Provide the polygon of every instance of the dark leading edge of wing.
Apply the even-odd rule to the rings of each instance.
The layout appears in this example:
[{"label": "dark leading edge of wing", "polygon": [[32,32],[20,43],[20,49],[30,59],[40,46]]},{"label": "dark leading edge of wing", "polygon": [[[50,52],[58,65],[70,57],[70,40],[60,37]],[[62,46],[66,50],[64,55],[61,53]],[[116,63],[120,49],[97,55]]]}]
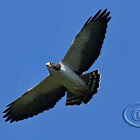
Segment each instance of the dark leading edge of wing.
[{"label": "dark leading edge of wing", "polygon": [[99,57],[105,35],[107,26],[107,24],[111,18],[112,17],[109,17],[110,12],[109,11],[108,13],[106,8],[101,14],[101,10],[98,11],[94,17],[90,17],[87,21],[78,35],[77,35],[70,48],[66,55],[62,61],[62,63],[66,64],[69,67],[78,74],[80,75],[81,74],[85,71],[87,71],[97,59]]},{"label": "dark leading edge of wing", "polygon": [[49,78],[51,77],[48,77],[36,86],[30,90],[28,91],[22,96],[7,106],[5,107],[9,107],[2,113],[6,113],[3,117],[3,118],[6,118],[5,122],[10,121],[10,123],[14,122],[14,121],[18,122],[17,121],[29,118],[29,117],[33,117],[33,116],[38,114],[46,110],[48,110],[54,107],[57,102],[65,95],[65,91],[66,89],[62,86],[57,85],[57,83],[56,83]]}]

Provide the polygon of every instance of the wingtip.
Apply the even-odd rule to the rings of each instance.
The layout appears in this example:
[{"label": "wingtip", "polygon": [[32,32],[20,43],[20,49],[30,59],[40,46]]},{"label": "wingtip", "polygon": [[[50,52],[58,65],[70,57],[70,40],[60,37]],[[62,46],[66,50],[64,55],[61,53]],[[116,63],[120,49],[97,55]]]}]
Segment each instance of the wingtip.
[{"label": "wingtip", "polygon": [[86,22],[83,27],[85,27],[88,23],[92,17],[91,15]]},{"label": "wingtip", "polygon": [[103,11],[107,11],[107,7],[106,9]]},{"label": "wingtip", "polygon": [[6,118],[7,117],[6,114],[1,118]]},{"label": "wingtip", "polygon": [[11,119],[10,122],[11,123],[12,123],[16,120]]},{"label": "wingtip", "polygon": [[7,107],[8,107],[14,103],[14,102],[11,103],[6,106]]},{"label": "wingtip", "polygon": [[7,122],[12,118],[10,116],[4,121]]},{"label": "wingtip", "polygon": [[103,17],[105,19],[110,18],[108,16],[110,15],[110,11],[106,13],[105,13]]},{"label": "wingtip", "polygon": [[99,15],[101,12],[101,8],[94,16],[92,19],[92,21],[96,19]]},{"label": "wingtip", "polygon": [[101,10],[101,8],[97,13],[99,12],[100,14]]},{"label": "wingtip", "polygon": [[108,17],[106,20],[107,20],[108,23],[109,21],[111,18],[112,17]]},{"label": "wingtip", "polygon": [[103,17],[101,16],[105,16],[104,15],[107,11],[107,9],[105,9],[101,14],[100,16]]},{"label": "wingtip", "polygon": [[105,14],[107,15],[111,14],[110,13],[110,11]]},{"label": "wingtip", "polygon": [[6,113],[6,110],[5,110],[1,113]]}]

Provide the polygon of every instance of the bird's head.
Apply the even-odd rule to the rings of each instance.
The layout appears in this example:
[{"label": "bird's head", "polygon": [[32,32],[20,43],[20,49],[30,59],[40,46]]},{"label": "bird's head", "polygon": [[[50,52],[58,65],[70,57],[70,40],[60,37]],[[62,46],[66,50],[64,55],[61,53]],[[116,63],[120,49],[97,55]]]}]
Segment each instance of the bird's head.
[{"label": "bird's head", "polygon": [[59,64],[55,63],[49,62],[47,63],[46,64],[46,65],[50,73],[53,74],[57,73],[61,68],[61,64],[57,63]]}]

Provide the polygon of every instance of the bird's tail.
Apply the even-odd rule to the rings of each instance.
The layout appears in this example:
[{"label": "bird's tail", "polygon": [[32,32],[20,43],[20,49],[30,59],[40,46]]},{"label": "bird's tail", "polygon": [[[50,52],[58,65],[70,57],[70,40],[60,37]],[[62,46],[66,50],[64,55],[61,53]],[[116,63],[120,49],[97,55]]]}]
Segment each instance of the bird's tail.
[{"label": "bird's tail", "polygon": [[95,70],[97,71],[94,71],[90,73],[82,75],[81,76],[81,77],[85,82],[87,86],[90,91],[88,94],[86,94],[83,100],[84,103],[86,104],[90,101],[94,94],[95,95],[98,91],[100,81],[100,77],[99,70]]},{"label": "bird's tail", "polygon": [[86,104],[90,101],[93,96],[94,95],[96,94],[99,87],[100,77],[99,71],[97,70],[80,76],[82,80],[83,78],[83,80],[87,86],[89,90],[88,93],[81,95],[77,96],[72,93],[69,91],[67,91],[67,99],[66,104],[67,106],[72,105],[70,106],[76,105],[80,105],[82,102]]}]

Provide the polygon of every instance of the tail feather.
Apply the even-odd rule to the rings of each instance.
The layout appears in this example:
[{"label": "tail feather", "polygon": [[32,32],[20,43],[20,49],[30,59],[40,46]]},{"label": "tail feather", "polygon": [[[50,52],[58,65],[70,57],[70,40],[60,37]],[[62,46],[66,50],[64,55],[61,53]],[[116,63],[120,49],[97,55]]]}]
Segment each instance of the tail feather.
[{"label": "tail feather", "polygon": [[81,105],[83,98],[83,96],[77,96],[72,93],[69,91],[67,91],[67,97],[66,106],[70,106],[71,105],[72,106],[77,105]]},{"label": "tail feather", "polygon": [[85,83],[89,90],[89,92],[85,94],[78,96],[80,95],[76,95],[72,93],[69,91],[67,91],[67,97],[66,106],[72,105],[70,106],[77,105],[81,105],[82,102],[86,104],[92,99],[93,95],[95,95],[96,94],[99,87],[100,77],[99,71],[97,70],[92,72],[79,76],[82,78]]},{"label": "tail feather", "polygon": [[86,94],[83,100],[83,103],[87,104],[97,92],[99,87],[100,77],[99,70],[95,70],[97,71],[94,71],[90,73],[82,75],[81,76],[81,77],[85,82],[87,86],[90,91],[88,94]]}]

